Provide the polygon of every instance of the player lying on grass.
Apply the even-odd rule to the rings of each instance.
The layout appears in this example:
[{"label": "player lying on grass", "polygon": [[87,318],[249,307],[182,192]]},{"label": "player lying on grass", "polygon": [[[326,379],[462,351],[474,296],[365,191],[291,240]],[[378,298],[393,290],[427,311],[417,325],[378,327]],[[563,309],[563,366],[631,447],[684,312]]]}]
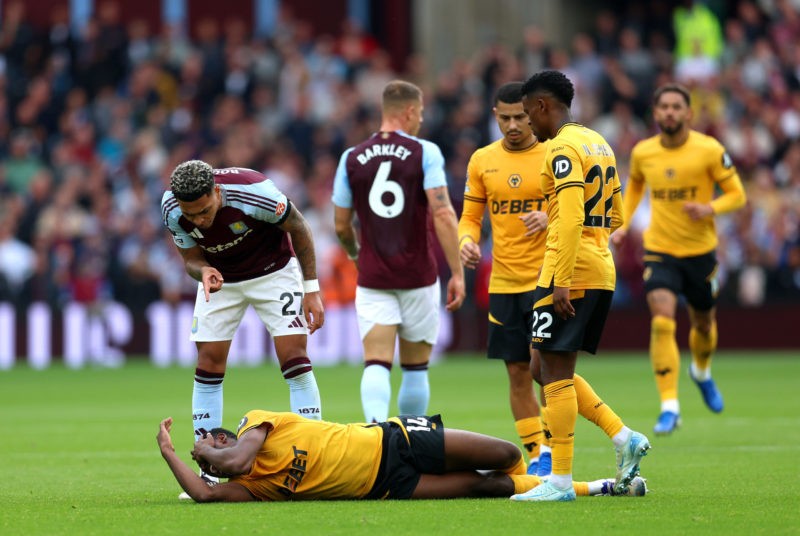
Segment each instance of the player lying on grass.
[{"label": "player lying on grass", "polygon": [[[162,455],[182,488],[197,502],[224,502],[344,499],[438,499],[468,497],[507,497],[538,485],[541,479],[527,473],[521,450],[508,441],[472,432],[444,428],[440,417],[405,416],[374,424],[342,424],[306,419],[295,414],[252,410],[240,422],[237,434],[221,428],[212,429],[196,442],[191,454],[204,472],[215,476],[229,478],[227,482],[212,487],[175,454],[170,435],[172,419],[168,417],[161,422],[157,439]],[[612,478],[590,482],[574,482],[576,495],[608,495],[615,484]],[[646,488],[643,479],[637,477],[625,490],[625,495],[644,495]]]}]

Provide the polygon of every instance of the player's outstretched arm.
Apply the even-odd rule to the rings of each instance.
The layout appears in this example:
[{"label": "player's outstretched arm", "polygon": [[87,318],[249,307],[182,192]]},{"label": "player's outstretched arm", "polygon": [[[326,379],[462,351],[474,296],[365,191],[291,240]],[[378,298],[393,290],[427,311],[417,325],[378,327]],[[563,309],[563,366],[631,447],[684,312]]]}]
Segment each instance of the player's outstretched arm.
[{"label": "player's outstretched arm", "polygon": [[316,291],[307,290],[304,294],[303,301],[303,308],[310,334],[323,326],[324,322],[324,307],[318,287],[314,243],[310,227],[300,211],[292,204],[289,216],[278,226],[291,236],[292,244],[303,274],[304,282],[314,282]]},{"label": "player's outstretched arm", "polygon": [[454,311],[460,308],[465,298],[465,289],[463,268],[460,261],[458,239],[458,222],[446,187],[442,186],[425,190],[433,220],[436,233],[451,272],[451,277],[447,286],[447,310]]},{"label": "player's outstretched arm", "polygon": [[196,502],[243,502],[255,500],[246,488],[237,483],[226,483],[211,487],[192,469],[176,455],[170,435],[171,426],[173,421],[171,417],[161,421],[157,437],[157,441],[162,455],[173,474],[183,490]]}]

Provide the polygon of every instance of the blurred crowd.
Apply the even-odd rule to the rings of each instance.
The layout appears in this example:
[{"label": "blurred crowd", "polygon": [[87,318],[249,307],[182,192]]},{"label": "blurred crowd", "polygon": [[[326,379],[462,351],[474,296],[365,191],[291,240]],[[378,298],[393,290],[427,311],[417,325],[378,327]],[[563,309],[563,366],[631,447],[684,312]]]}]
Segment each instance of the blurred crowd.
[{"label": "blurred crowd", "polygon": [[[526,27],[518,47],[486,42],[471,57],[455,58],[445,71],[431,73],[422,52],[410,56],[403,66],[394,65],[377,35],[370,35],[348,20],[337,35],[315,35],[311,26],[283,8],[274,37],[255,38],[247,21],[237,18],[199,20],[190,31],[168,25],[157,32],[142,20],[122,21],[115,3],[102,4],[80,33],[70,26],[67,8],[53,9],[49,28],[39,31],[27,22],[24,1],[3,2],[0,44],[0,301],[101,304],[111,298],[139,311],[155,300],[193,299],[195,288],[161,222],[159,203],[175,164],[197,157],[217,167],[240,166],[263,171],[300,208],[314,229],[320,275],[328,306],[351,302],[356,273],[335,239],[330,194],[337,161],[343,150],[369,136],[379,126],[381,90],[386,82],[399,77],[418,83],[425,91],[425,119],[421,135],[439,144],[444,154],[452,198],[460,214],[467,161],[475,149],[499,137],[491,113],[492,95],[499,85],[549,67],[565,71],[576,86],[575,119],[601,132],[615,148],[624,180],[631,147],[654,132],[649,109],[652,90],[665,81],[678,80],[691,88],[696,128],[717,137],[728,148],[750,196],[746,209],[719,219],[722,303],[756,306],[768,301],[800,299],[800,6],[794,0],[682,3],[653,0],[631,3],[627,12],[596,11],[591,27],[573,36],[567,46],[555,46],[539,26]],[[636,234],[616,254],[620,277],[616,306],[642,305],[640,238]],[[471,298],[479,307],[485,293],[485,269],[470,275]],[[647,206],[640,207],[634,231],[647,222]]]}]

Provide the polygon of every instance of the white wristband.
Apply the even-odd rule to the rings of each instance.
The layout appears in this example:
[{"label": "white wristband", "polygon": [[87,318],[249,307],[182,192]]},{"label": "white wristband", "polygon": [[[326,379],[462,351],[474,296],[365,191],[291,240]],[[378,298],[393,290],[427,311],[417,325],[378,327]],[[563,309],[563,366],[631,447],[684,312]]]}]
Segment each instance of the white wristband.
[{"label": "white wristband", "polygon": [[320,291],[320,287],[318,279],[314,279],[312,280],[307,280],[303,281],[303,288],[305,293],[311,293]]}]

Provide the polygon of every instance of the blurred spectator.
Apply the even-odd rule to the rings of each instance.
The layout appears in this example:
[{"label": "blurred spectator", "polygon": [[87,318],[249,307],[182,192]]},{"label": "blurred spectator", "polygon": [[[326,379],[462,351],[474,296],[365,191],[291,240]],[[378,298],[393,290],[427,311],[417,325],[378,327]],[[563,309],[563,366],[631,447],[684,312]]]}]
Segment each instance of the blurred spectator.
[{"label": "blurred spectator", "polygon": [[15,237],[16,226],[13,218],[3,218],[0,222],[0,301],[9,301],[16,304],[22,303],[20,299],[25,292],[25,288],[34,272],[36,261],[36,254],[30,246]]},{"label": "blurred spectator", "polygon": [[[424,136],[442,147],[454,206],[460,207],[467,154],[498,137],[486,107],[498,85],[548,67],[564,70],[576,86],[575,119],[600,130],[616,149],[620,176],[626,178],[629,148],[653,132],[649,108],[652,88],[678,77],[691,85],[695,127],[724,141],[749,191],[750,208],[720,221],[720,271],[729,278],[724,300],[755,304],[777,299],[800,299],[800,52],[800,7],[795,0],[717,2],[649,0],[614,4],[620,9],[597,8],[586,17],[590,27],[553,43],[552,29],[530,24],[510,47],[496,41],[481,46],[467,57],[454,57],[447,68],[431,74],[421,50],[407,58],[404,74],[396,71],[380,35],[373,35],[348,19],[336,34],[316,34],[310,23],[297,17],[288,2],[282,3],[274,36],[252,36],[248,21],[234,17],[223,19],[197,18],[190,29],[176,24],[150,28],[142,19],[123,19],[119,0],[97,2],[97,11],[80,30],[70,25],[68,3],[55,5],[42,32],[32,26],[23,0],[4,1],[0,33],[0,164],[1,219],[17,222],[4,230],[6,242],[32,247],[35,255],[26,289],[16,300],[44,299],[56,304],[79,298],[95,304],[111,296],[137,308],[155,299],[179,300],[195,291],[174,254],[163,255],[163,241],[148,234],[165,186],[165,171],[186,160],[203,157],[218,166],[239,165],[262,171],[314,222],[325,285],[341,300],[349,300],[351,277],[331,230],[327,194],[333,174],[330,161],[378,128],[380,91],[387,80],[405,76],[425,88]],[[619,305],[638,303],[641,281],[636,251],[619,251]]]},{"label": "blurred spectator", "polygon": [[37,155],[38,151],[36,141],[31,132],[27,130],[16,130],[11,134],[9,154],[2,164],[5,182],[13,193],[24,194],[28,189],[29,185],[33,178],[44,167],[45,162]]},{"label": "blurred spectator", "polygon": [[675,52],[675,73],[678,80],[685,83],[700,82],[719,73],[720,61],[723,53],[724,41],[719,21],[714,13],[702,2],[698,0],[683,0],[682,5],[676,8],[673,15],[673,26],[676,39]]}]

